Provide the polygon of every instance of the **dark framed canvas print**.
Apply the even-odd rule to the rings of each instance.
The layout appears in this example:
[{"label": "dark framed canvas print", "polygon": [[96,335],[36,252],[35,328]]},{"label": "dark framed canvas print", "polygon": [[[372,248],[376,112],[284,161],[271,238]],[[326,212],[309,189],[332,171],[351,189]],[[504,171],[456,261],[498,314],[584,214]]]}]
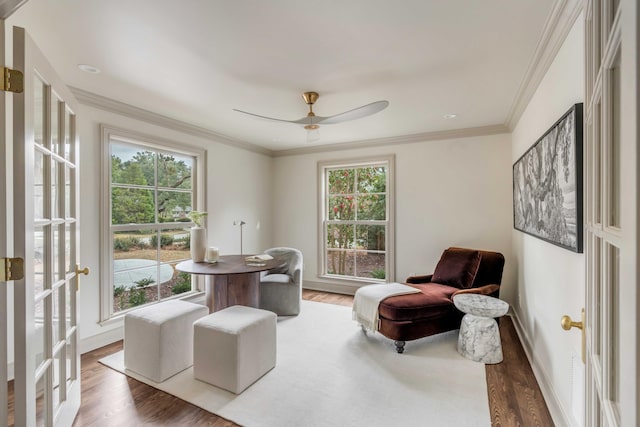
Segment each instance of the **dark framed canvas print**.
[{"label": "dark framed canvas print", "polygon": [[514,228],[521,231],[572,251],[581,253],[583,249],[582,162],[583,152],[582,148],[583,104],[575,105],[564,115],[513,164],[513,198]]}]

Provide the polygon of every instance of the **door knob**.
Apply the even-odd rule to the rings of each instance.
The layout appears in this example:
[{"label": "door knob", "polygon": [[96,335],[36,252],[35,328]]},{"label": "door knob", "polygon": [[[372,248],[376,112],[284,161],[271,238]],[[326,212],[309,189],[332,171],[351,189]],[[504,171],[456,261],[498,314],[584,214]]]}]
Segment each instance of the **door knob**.
[{"label": "door knob", "polygon": [[584,307],[581,311],[581,321],[577,322],[573,321],[570,316],[566,315],[562,316],[561,321],[561,327],[565,330],[569,330],[574,327],[581,330],[582,341],[581,346],[582,360],[584,364],[586,361],[586,348],[585,346],[586,342],[585,319],[585,312]]},{"label": "door knob", "polygon": [[573,327],[580,329],[583,329],[583,322],[578,322],[572,321],[571,317],[567,315],[563,315],[561,319],[561,325],[564,330],[569,330]]},{"label": "door knob", "polygon": [[85,275],[89,275],[90,271],[88,267],[83,268],[85,269],[80,269],[79,265],[76,265],[76,274],[78,275],[83,274]]},{"label": "door knob", "polygon": [[76,279],[75,277],[76,283],[76,293],[79,289],[79,276],[80,274],[87,275],[91,272],[90,271],[88,267],[86,267],[82,269],[80,269],[80,267],[77,263],[75,271],[76,273]]}]

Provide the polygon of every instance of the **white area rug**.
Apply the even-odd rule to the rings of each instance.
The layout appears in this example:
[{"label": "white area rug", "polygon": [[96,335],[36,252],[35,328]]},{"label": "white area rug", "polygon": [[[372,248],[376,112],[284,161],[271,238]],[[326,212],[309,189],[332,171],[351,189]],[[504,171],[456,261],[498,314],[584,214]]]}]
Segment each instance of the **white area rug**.
[{"label": "white area rug", "polygon": [[238,396],[193,379],[192,367],[159,384],[124,369],[122,351],[104,358],[100,362],[114,369],[211,412],[247,427],[268,426],[272,427],[295,426],[313,427],[336,426],[474,426],[491,426],[484,365],[464,359],[456,351],[457,331],[406,343],[405,354],[397,354],[392,341],[378,334],[365,335],[351,318],[351,307],[303,301],[301,314],[296,317],[279,319],[277,332],[278,350],[276,367]]}]

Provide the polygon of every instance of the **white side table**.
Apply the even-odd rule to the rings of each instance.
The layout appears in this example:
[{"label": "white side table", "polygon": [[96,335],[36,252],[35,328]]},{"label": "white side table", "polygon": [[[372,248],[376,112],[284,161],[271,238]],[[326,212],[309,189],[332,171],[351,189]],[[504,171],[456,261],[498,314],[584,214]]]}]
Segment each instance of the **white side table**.
[{"label": "white side table", "polygon": [[461,311],[466,313],[462,320],[458,340],[458,352],[467,359],[487,364],[494,364],[502,362],[503,356],[499,329],[495,318],[505,315],[510,307],[507,303],[497,298],[476,294],[460,294],[453,297],[454,305]]}]

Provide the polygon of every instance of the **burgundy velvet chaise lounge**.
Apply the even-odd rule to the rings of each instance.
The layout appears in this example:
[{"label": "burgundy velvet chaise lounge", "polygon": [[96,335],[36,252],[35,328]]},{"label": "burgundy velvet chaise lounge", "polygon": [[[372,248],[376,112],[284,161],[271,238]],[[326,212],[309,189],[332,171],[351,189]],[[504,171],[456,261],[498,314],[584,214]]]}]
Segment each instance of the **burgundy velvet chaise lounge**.
[{"label": "burgundy velvet chaise lounge", "polygon": [[498,298],[505,259],[501,253],[488,251],[452,247],[445,250],[432,275],[413,276],[406,279],[406,284],[420,290],[418,293],[388,297],[379,303],[379,332],[386,337],[395,341],[396,351],[401,354],[404,350],[405,342],[459,328],[463,314],[454,305],[452,299],[454,295],[462,293],[480,293]]}]

